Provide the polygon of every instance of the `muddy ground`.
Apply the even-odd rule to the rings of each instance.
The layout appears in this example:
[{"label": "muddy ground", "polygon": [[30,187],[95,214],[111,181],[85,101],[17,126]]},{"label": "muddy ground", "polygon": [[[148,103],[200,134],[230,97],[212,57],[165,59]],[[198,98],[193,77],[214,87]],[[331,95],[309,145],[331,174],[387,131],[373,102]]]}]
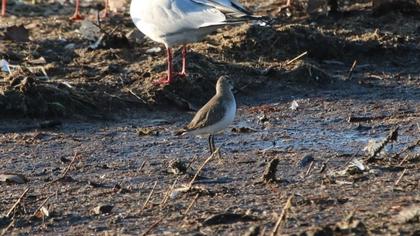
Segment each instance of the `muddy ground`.
[{"label": "muddy ground", "polygon": [[[9,11],[13,16],[1,19],[1,28],[22,24],[29,30],[30,42],[15,42],[0,33],[0,56],[13,65],[33,66],[42,57],[41,64],[46,70],[50,80],[40,80],[37,74],[21,71],[11,75],[1,71],[0,104],[2,118],[0,122],[0,233],[21,235],[92,234],[109,235],[130,234],[185,235],[270,235],[280,217],[279,234],[328,235],[420,235],[420,146],[420,22],[417,13],[390,12],[379,16],[373,16],[368,2],[340,3],[340,13],[327,16],[305,14],[305,3],[295,3],[290,11],[278,9],[282,2],[261,2],[249,0],[243,3],[258,14],[273,16],[271,27],[245,25],[222,29],[202,42],[190,46],[188,77],[165,87],[154,86],[152,82],[163,75],[165,68],[165,55],[163,46],[142,38],[128,38],[128,44],[122,36],[135,28],[127,15],[115,15],[100,24],[107,33],[118,27],[110,36],[119,40],[94,50],[87,49],[91,42],[80,36],[80,22],[70,22],[71,6],[54,3],[11,5]],[[226,74],[235,81],[238,112],[235,121],[225,133],[216,137],[216,145],[221,146],[222,159],[214,158],[206,164],[189,190],[182,191],[209,155],[206,139],[175,135],[192,117],[194,109],[205,103],[214,94],[214,84],[218,77]],[[275,177],[267,182],[261,177],[272,161],[278,160]],[[84,7],[84,14],[94,15],[93,4]],[[20,174],[26,178],[8,176],[4,173]],[[308,53],[295,61],[290,61],[304,52]],[[174,58],[179,69],[180,56]]]}]

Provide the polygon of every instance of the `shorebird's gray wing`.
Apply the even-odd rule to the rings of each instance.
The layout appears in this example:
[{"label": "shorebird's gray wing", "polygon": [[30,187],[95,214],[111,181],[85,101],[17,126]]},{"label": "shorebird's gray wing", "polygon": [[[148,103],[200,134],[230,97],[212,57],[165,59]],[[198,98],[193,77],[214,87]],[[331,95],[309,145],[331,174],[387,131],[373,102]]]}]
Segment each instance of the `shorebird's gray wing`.
[{"label": "shorebird's gray wing", "polygon": [[188,125],[186,128],[189,131],[198,129],[215,124],[219,121],[222,120],[226,112],[226,108],[220,98],[215,96],[205,105],[198,111],[192,120]]}]

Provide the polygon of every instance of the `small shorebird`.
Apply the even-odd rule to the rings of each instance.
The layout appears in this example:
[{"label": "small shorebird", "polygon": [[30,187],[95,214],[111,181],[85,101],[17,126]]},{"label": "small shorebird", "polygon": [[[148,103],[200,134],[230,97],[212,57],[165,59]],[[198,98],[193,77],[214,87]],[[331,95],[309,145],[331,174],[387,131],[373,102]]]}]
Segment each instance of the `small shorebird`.
[{"label": "small shorebird", "polygon": [[236,104],[234,96],[232,89],[234,88],[233,83],[227,76],[221,76],[218,80],[216,86],[216,93],[195,115],[191,122],[187,126],[182,134],[201,135],[209,135],[208,139],[210,151],[213,154],[216,149],[214,143],[214,135],[222,131],[230,125],[233,121],[235,116],[236,110]]},{"label": "small shorebird", "polygon": [[164,44],[167,50],[167,75],[157,82],[163,84],[168,84],[172,82],[174,75],[172,64],[172,47],[178,45],[183,45],[182,50],[182,71],[177,75],[186,76],[186,44],[195,42],[202,39],[208,34],[225,25],[237,24],[248,21],[257,20],[259,17],[254,16],[235,0],[132,0],[130,7],[130,14],[133,21],[137,28],[144,34],[154,41]]}]

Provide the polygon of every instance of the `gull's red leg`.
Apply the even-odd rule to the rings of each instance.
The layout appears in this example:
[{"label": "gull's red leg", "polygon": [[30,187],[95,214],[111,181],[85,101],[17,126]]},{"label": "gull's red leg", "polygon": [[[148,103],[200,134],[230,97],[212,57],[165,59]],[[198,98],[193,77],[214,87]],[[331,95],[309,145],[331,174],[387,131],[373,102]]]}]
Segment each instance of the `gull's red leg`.
[{"label": "gull's red leg", "polygon": [[80,3],[79,1],[81,0],[76,0],[75,7],[75,11],[72,17],[69,18],[72,20],[82,20],[83,18],[83,16],[81,16],[79,8],[80,8]]},{"label": "gull's red leg", "polygon": [[167,62],[168,66],[167,71],[167,75],[162,78],[159,80],[155,81],[156,84],[169,84],[172,82],[173,78],[173,68],[172,61],[173,57],[172,54],[172,50],[171,48],[167,48]]},{"label": "gull's red leg", "polygon": [[108,17],[109,15],[109,0],[104,0],[105,6],[105,7],[102,17]]},{"label": "gull's red leg", "polygon": [[2,15],[4,17],[6,14],[6,10],[7,0],[2,0],[1,17]]},{"label": "gull's red leg", "polygon": [[186,67],[187,62],[186,61],[187,49],[186,45],[183,45],[182,50],[182,71],[178,74],[181,76],[185,77],[187,76]]}]

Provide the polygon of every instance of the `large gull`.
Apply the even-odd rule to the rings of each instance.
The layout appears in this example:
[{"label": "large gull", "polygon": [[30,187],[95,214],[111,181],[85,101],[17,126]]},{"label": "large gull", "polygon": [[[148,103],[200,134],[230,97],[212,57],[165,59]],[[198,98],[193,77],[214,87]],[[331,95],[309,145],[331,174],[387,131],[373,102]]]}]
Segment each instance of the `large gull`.
[{"label": "large gull", "polygon": [[147,36],[154,41],[164,44],[167,50],[167,59],[168,67],[166,76],[158,81],[159,83],[168,84],[172,82],[175,75],[172,64],[172,47],[179,45],[183,45],[182,50],[182,71],[177,75],[186,76],[186,44],[198,41],[216,29],[225,25],[236,24],[251,20],[258,19],[235,0],[132,0],[130,10],[131,18],[138,29]]}]

